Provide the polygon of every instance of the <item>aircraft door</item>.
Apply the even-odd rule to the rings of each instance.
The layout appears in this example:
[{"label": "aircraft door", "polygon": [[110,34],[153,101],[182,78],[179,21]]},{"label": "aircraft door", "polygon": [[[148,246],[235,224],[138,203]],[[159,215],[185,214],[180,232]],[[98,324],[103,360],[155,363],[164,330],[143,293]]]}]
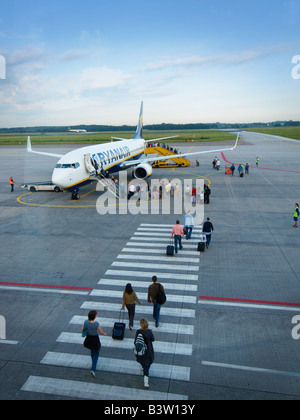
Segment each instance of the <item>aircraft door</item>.
[{"label": "aircraft door", "polygon": [[90,174],[95,173],[95,168],[92,164],[91,159],[91,154],[89,153],[87,154],[85,154],[84,157],[85,166],[87,170]]}]

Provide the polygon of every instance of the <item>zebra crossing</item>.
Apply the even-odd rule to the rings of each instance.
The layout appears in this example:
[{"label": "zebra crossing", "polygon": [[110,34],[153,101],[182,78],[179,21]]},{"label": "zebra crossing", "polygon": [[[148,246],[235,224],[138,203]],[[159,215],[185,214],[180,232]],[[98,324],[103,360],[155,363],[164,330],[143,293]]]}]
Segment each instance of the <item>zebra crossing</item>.
[{"label": "zebra crossing", "polygon": [[[150,370],[150,377],[189,382],[192,362],[195,313],[197,303],[198,277],[200,254],[197,250],[197,244],[202,231],[201,227],[193,229],[193,239],[183,243],[184,249],[173,257],[166,257],[166,247],[170,241],[170,233],[173,225],[151,224],[141,224],[106,272],[70,321],[67,328],[57,337],[54,351],[48,351],[41,361],[42,365],[66,367],[84,369],[89,372],[91,361],[89,353],[82,345],[81,327],[86,319],[87,312],[94,309],[98,312],[97,320],[108,335],[100,337],[102,346],[97,368],[97,376],[106,371],[112,374],[126,374],[142,376],[141,369],[134,356],[133,351],[135,332],[126,328],[125,338],[121,341],[112,340],[111,333],[113,324],[119,318],[123,293],[126,284],[130,282],[143,305],[136,305],[135,329],[139,328],[139,319],[145,316],[149,321],[149,326],[153,331],[155,338],[154,346],[155,360]],[[153,390],[137,389],[97,384],[90,381],[74,381],[66,379],[30,376],[20,390],[26,391],[89,399],[165,399],[186,400],[188,395],[174,394],[157,389]],[[157,275],[159,282],[163,284],[167,295],[167,304],[161,308],[160,326],[156,329],[152,319],[153,305],[147,303],[148,286],[152,283],[152,275]],[[127,313],[125,309],[125,322],[128,327]]]}]

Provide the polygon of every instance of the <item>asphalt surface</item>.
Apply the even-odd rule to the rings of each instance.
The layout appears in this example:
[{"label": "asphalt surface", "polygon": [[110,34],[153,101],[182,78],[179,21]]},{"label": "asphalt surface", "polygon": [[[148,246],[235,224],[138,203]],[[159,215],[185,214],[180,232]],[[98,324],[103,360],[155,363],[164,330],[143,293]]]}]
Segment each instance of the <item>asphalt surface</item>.
[{"label": "asphalt surface", "polygon": [[[27,154],[23,147],[0,147],[0,265],[0,313],[6,320],[6,338],[0,341],[0,399],[19,400],[68,399],[170,399],[174,400],[237,399],[300,399],[300,341],[293,338],[293,318],[300,314],[300,289],[299,230],[294,228],[292,215],[295,202],[299,202],[299,142],[270,136],[242,132],[242,140],[237,149],[222,156],[220,172],[212,169],[213,154],[199,156],[200,167],[154,170],[154,178],[204,179],[209,182],[212,192],[209,205],[205,205],[205,217],[209,216],[214,225],[211,247],[202,254],[196,252],[199,230],[194,232],[194,241],[184,242],[184,251],[171,261],[165,260],[165,251],[171,227],[178,217],[183,221],[183,216],[158,214],[114,214],[99,215],[95,209],[98,195],[93,184],[81,189],[79,201],[71,201],[69,193],[40,192],[32,193],[19,187],[22,183],[49,180],[56,160],[52,158]],[[143,380],[132,351],[134,334],[126,327],[125,340],[121,344],[111,341],[112,323],[118,320],[122,293],[127,282],[131,282],[142,301],[135,318],[135,329],[140,317],[146,317],[152,322],[151,307],[146,300],[147,287],[155,273],[167,290],[168,301],[161,311],[161,326],[156,330],[151,323],[155,337],[155,361],[150,370],[150,391],[143,390]],[[102,346],[96,379],[89,375],[90,359],[88,352],[82,345],[81,326],[89,310],[97,308],[101,327],[109,335],[101,338]],[[224,174],[224,168],[231,165],[223,159],[232,162],[250,164],[249,174],[241,178]],[[216,149],[216,144],[192,144],[179,146],[180,150]],[[10,193],[9,176],[15,179],[15,191]],[[67,152],[72,147],[59,147],[59,153]],[[42,149],[55,152],[58,148],[49,146]],[[254,165],[258,155],[259,167]]]}]

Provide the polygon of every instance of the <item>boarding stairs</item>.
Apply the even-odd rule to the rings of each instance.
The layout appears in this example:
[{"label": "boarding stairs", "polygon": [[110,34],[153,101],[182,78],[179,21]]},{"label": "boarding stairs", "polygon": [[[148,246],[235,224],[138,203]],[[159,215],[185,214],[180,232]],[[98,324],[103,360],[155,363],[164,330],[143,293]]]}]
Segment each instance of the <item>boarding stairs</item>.
[{"label": "boarding stairs", "polygon": [[109,178],[107,178],[100,172],[99,174],[99,166],[98,164],[95,168],[95,164],[92,164],[91,154],[89,153],[84,155],[85,166],[87,170],[89,173],[90,179],[94,179],[96,180],[104,187],[109,191],[118,199],[119,197],[119,186],[113,181]]},{"label": "boarding stairs", "polygon": [[[166,160],[163,160],[155,161],[153,166],[154,168],[159,167],[159,168],[178,167],[189,167],[192,163],[187,159],[183,157],[179,154],[176,157],[168,158],[168,156],[173,156],[175,155],[174,151],[169,150],[160,146],[155,146],[153,147],[147,147],[144,152],[146,156],[150,154],[154,154],[157,153],[159,157],[160,156],[166,156]],[[173,162],[172,164],[170,161],[171,159]]]},{"label": "boarding stairs", "polygon": [[108,178],[106,178],[101,174],[98,175],[94,178],[97,179],[99,183],[109,191],[118,199],[119,199],[119,185],[115,183],[115,182]]}]

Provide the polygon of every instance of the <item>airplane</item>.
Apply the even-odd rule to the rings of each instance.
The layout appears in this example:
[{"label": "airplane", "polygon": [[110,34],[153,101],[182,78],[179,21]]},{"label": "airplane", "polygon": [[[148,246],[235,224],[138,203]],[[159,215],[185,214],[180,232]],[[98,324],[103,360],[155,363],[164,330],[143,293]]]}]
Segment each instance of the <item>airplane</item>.
[{"label": "airplane", "polygon": [[[27,152],[59,158],[52,175],[52,182],[60,188],[78,192],[80,187],[94,181],[102,174],[109,173],[114,173],[131,168],[133,168],[133,176],[137,179],[145,180],[152,175],[152,167],[151,163],[161,160],[165,160],[166,156],[158,157],[142,157],[147,146],[147,143],[178,137],[178,136],[165,137],[147,140],[143,140],[143,102],[141,102],[139,118],[135,134],[132,139],[127,139],[116,137],[112,137],[116,142],[83,147],[74,150],[64,155],[36,151],[32,150],[30,138],[28,135],[27,144]],[[236,149],[239,137],[239,132],[234,147],[214,150],[208,150],[190,153],[182,153],[179,157],[188,157],[208,153],[213,153]],[[172,155],[168,155],[168,159],[178,158],[177,154]]]},{"label": "airplane", "polygon": [[68,131],[68,132],[81,133],[85,133],[88,131],[84,129],[71,129],[69,126]]}]

